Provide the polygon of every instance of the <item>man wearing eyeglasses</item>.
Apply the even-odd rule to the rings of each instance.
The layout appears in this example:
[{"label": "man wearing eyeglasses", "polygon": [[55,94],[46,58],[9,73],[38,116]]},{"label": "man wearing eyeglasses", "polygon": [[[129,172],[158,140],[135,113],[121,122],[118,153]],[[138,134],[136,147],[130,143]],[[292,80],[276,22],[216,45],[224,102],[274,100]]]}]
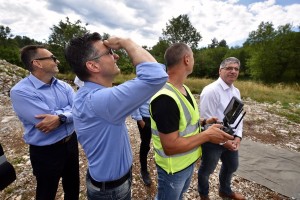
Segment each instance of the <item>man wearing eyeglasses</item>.
[{"label": "man wearing eyeglasses", "polygon": [[[202,144],[202,159],[198,174],[198,189],[201,199],[202,200],[209,200],[209,177],[214,171],[218,163],[221,158],[222,164],[219,176],[219,196],[223,198],[228,198],[237,200],[241,200],[245,199],[243,195],[232,191],[231,186],[231,181],[233,174],[238,169],[238,151],[242,137],[242,122],[235,131],[233,140],[229,140],[225,143],[215,144],[209,142]],[[219,79],[205,87],[201,92],[199,105],[201,118],[209,118],[214,116],[221,120],[225,117],[223,113],[231,98],[234,96],[241,100],[240,92],[233,84],[238,77],[240,68],[240,61],[234,57],[229,57],[222,61],[219,70]]]},{"label": "man wearing eyeglasses", "polygon": [[[88,167],[86,179],[88,199],[120,199],[124,200],[131,199],[131,186],[132,176],[131,169],[133,159],[128,132],[125,121],[128,116],[156,93],[165,83],[168,77],[163,65],[158,63],[151,54],[130,39],[115,37],[111,37],[103,41],[99,33],[88,33],[82,36],[72,39],[67,46],[65,50],[65,56],[70,65],[80,80],[84,81],[84,85],[79,89],[74,100],[73,112],[75,130],[77,131],[78,140],[83,148],[88,161]],[[120,57],[111,50],[115,50],[124,49],[132,62],[133,66],[136,70],[136,78],[113,87],[114,78],[121,72],[116,62]]]},{"label": "man wearing eyeglasses", "polygon": [[64,200],[75,200],[79,198],[79,167],[78,144],[73,123],[72,110],[74,91],[70,85],[54,77],[59,71],[58,66],[59,62],[55,56],[43,46],[35,45],[30,45],[24,47],[21,51],[21,59],[25,67],[30,71],[30,75],[20,81],[12,88],[10,93],[13,109],[23,124],[24,130],[24,140],[29,146],[30,159],[37,185],[36,190],[36,200],[54,200],[56,195],[60,178],[62,178],[62,183],[64,191]]}]

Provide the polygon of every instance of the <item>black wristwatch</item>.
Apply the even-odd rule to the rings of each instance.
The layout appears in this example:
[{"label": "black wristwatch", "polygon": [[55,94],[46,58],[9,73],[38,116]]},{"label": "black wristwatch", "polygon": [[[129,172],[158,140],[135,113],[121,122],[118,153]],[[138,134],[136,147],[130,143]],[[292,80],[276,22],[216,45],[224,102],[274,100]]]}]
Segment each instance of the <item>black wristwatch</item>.
[{"label": "black wristwatch", "polygon": [[65,115],[61,114],[58,115],[60,123],[60,124],[64,124],[66,122],[67,118]]}]

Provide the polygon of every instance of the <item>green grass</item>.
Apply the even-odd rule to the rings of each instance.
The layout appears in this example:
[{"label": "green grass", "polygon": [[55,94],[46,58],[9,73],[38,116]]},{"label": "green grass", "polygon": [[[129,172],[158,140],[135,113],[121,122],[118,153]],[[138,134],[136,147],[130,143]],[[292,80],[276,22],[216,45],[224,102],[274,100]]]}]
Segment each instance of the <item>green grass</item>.
[{"label": "green grass", "polygon": [[252,81],[237,81],[235,85],[237,87],[240,89],[242,98],[249,97],[254,100],[260,102],[266,102],[279,105],[279,108],[269,108],[268,112],[282,116],[295,123],[300,123],[300,88],[298,84],[291,85],[279,84],[266,85],[261,83],[257,83]]},{"label": "green grass", "polygon": [[213,82],[215,80],[210,79],[206,79],[202,78],[204,79],[193,78],[189,78],[185,81],[185,85],[187,85],[193,94],[200,94],[200,93],[205,86]]},{"label": "green grass", "polygon": [[300,123],[300,108],[296,109],[293,109],[293,107],[286,107],[288,108],[282,107],[282,109],[278,110],[273,109],[269,109],[268,112],[282,116],[287,118],[287,119],[296,123]]},{"label": "green grass", "polygon": [[266,85],[261,83],[257,83],[252,81],[236,81],[235,86],[239,88],[243,97],[249,97],[259,102],[267,102],[271,103],[280,102],[285,107],[289,107],[289,104],[293,103],[295,104],[299,104],[300,102],[300,87],[298,84],[290,85],[286,85],[281,83],[279,84]]},{"label": "green grass", "polygon": [[119,75],[115,78],[114,83],[116,85],[120,84],[128,80],[130,80],[136,77],[136,75],[134,74],[121,74]]}]

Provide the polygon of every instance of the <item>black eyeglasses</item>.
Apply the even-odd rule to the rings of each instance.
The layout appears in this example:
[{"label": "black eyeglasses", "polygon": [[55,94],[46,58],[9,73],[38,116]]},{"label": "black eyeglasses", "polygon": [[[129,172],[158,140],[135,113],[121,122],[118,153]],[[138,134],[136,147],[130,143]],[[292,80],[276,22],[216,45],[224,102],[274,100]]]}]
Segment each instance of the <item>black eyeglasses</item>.
[{"label": "black eyeglasses", "polygon": [[114,51],[110,48],[105,52],[90,59],[88,60],[94,60],[98,59],[103,56],[108,55],[114,55]]},{"label": "black eyeglasses", "polygon": [[48,57],[46,57],[36,58],[31,61],[36,60],[42,60],[51,59],[56,63],[58,59],[56,59],[58,58],[53,55],[52,55]]}]

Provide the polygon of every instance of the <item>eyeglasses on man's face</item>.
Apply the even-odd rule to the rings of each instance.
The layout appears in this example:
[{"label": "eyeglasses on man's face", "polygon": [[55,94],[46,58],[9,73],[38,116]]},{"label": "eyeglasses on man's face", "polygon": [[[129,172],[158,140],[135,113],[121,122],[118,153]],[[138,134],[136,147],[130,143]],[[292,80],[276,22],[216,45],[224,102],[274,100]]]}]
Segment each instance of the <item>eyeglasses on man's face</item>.
[{"label": "eyeglasses on man's face", "polygon": [[54,56],[54,55],[50,55],[52,56],[46,57],[36,58],[31,61],[36,60],[42,60],[51,59],[56,63],[58,61],[57,57]]},{"label": "eyeglasses on man's face", "polygon": [[110,48],[108,50],[101,54],[94,57],[88,60],[95,60],[101,58],[102,56],[109,55],[114,55],[114,51]]},{"label": "eyeglasses on man's face", "polygon": [[239,68],[237,67],[224,67],[220,69],[225,69],[227,71],[232,71],[233,70],[237,72],[239,71]]}]

